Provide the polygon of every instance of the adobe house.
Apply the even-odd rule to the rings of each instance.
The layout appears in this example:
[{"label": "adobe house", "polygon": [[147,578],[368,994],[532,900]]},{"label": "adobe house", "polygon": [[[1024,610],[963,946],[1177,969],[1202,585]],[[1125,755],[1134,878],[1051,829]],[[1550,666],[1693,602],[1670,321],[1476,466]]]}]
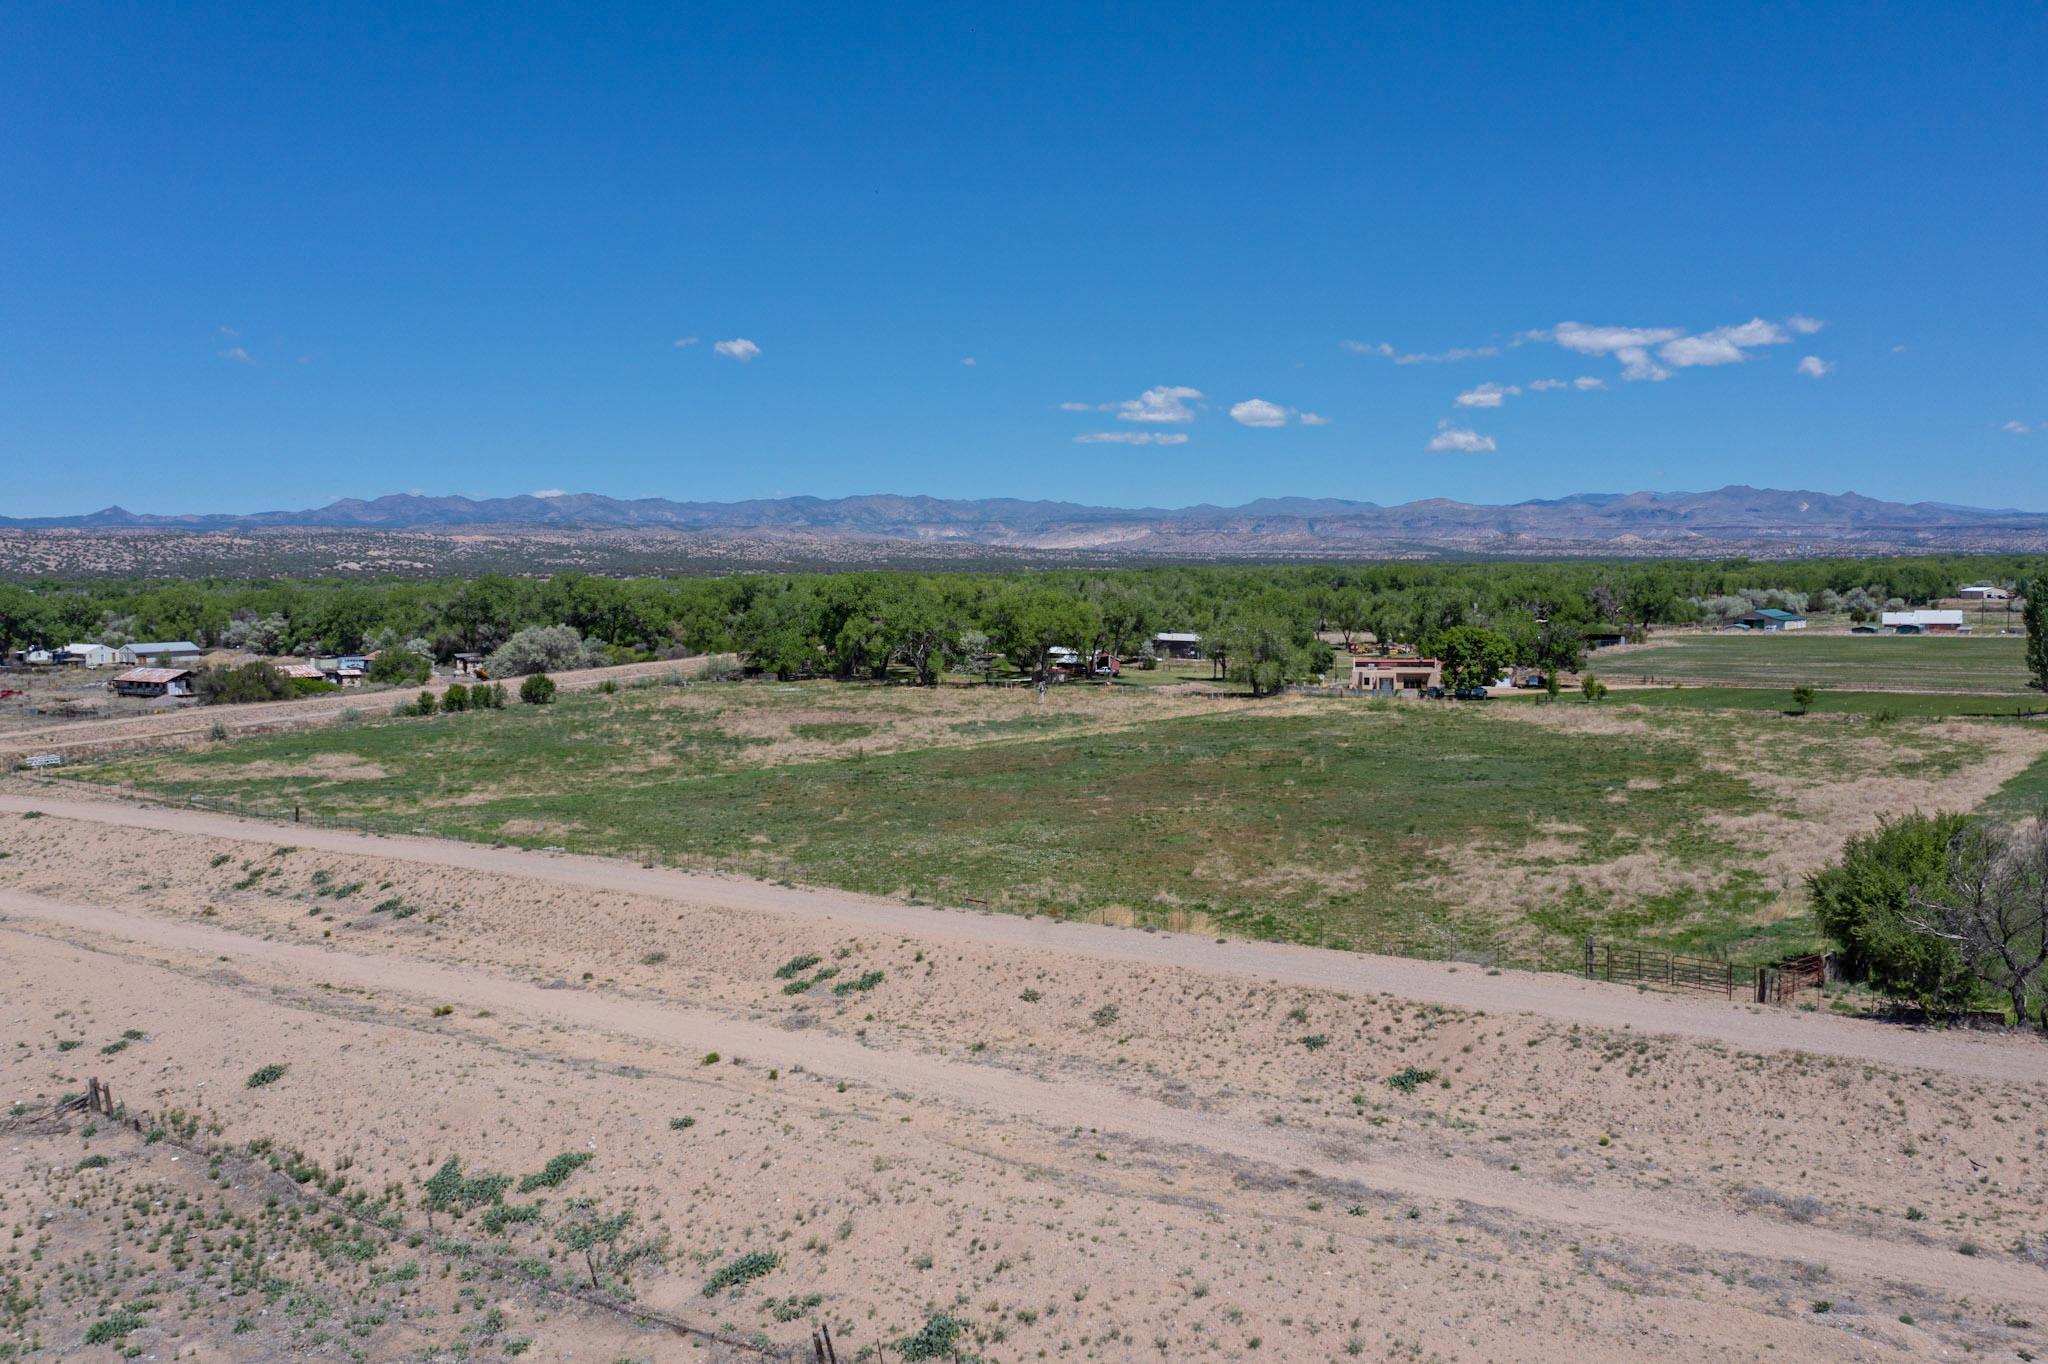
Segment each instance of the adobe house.
[{"label": "adobe house", "polygon": [[1390,694],[1403,691],[1421,692],[1425,689],[1443,686],[1442,662],[1434,658],[1355,655],[1350,659],[1351,673],[1347,686],[1351,689]]}]

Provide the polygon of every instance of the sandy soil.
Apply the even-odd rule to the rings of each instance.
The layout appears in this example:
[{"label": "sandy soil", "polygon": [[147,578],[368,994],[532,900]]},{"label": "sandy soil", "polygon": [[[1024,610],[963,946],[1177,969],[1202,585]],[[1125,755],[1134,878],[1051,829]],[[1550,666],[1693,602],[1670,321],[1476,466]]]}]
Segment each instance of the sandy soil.
[{"label": "sandy soil", "polygon": [[[134,1106],[202,1113],[216,1143],[289,1145],[368,1191],[398,1186],[406,1225],[423,1231],[420,1182],[448,1157],[516,1175],[571,1149],[594,1154],[569,1184],[540,1196],[542,1222],[507,1230],[508,1254],[574,1268],[545,1229],[577,1196],[632,1213],[637,1234],[666,1237],[666,1260],[632,1272],[639,1302],[777,1345],[800,1345],[815,1318],[853,1347],[895,1341],[941,1310],[968,1323],[960,1344],[987,1359],[1147,1357],[1489,1359],[1907,1358],[2044,1348],[2034,1322],[2048,1310],[2048,1050],[2031,1040],[1935,1034],[1563,979],[972,914],[515,850],[269,828],[183,812],[39,798],[0,797],[0,974],[14,1047],[0,1062],[7,1097],[32,1102],[98,1073]],[[161,1153],[129,1137],[98,1139],[112,1165],[74,1176],[76,1133],[16,1146],[0,1221],[64,1207],[74,1181],[158,1179]],[[523,1288],[500,1307],[537,1358],[677,1358],[667,1335],[617,1345],[618,1317]],[[132,1337],[154,1351],[204,1339],[214,1358],[256,1359],[307,1348],[312,1328],[276,1312],[239,1337],[204,1297]],[[441,1357],[475,1318],[423,1291],[350,1343],[371,1358]],[[701,1293],[710,1269],[754,1249],[783,1255],[773,1272],[735,1295]],[[64,1305],[52,1284],[43,1335],[60,1358],[98,1304]],[[250,1090],[243,1078],[266,1062],[289,1067],[277,1084]],[[1406,1066],[1436,1073],[1405,1091],[1386,1082]],[[436,1279],[434,1241],[403,1249]]]}]

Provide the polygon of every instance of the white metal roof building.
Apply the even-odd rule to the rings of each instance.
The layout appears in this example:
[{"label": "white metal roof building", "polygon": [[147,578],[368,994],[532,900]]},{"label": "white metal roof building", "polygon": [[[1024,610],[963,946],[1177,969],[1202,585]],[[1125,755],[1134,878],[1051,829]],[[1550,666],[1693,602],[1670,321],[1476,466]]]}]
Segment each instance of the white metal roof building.
[{"label": "white metal roof building", "polygon": [[1904,611],[1887,611],[1882,613],[1881,623],[1884,629],[1912,633],[1956,633],[1966,629],[1963,612],[1959,609],[1919,609]]}]

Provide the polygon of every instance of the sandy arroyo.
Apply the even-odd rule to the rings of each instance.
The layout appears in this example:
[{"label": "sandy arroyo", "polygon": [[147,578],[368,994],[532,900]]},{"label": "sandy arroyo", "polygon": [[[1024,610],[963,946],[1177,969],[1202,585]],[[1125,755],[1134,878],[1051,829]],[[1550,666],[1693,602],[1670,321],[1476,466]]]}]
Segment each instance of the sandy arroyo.
[{"label": "sandy arroyo", "polygon": [[[536,1196],[537,1220],[463,1238],[571,1276],[571,1255],[548,1230],[584,1198],[663,1246],[630,1274],[637,1301],[734,1339],[795,1348],[823,1321],[850,1347],[890,1347],[940,1313],[963,1324],[957,1347],[984,1359],[1584,1359],[1915,1358],[2044,1351],[2048,1302],[2048,1049],[2031,1039],[1933,1033],[1548,977],[932,909],[589,859],[263,825],[26,791],[0,798],[0,967],[11,1046],[0,1060],[7,1100],[34,1105],[101,1075],[136,1108],[189,1110],[219,1145],[289,1147],[366,1191],[399,1190],[387,1211],[413,1237],[366,1263],[414,1257],[421,1283],[346,1342],[366,1358],[417,1359],[484,1343],[458,1289],[481,1262],[438,1256],[421,1208],[421,1182],[447,1158],[516,1176],[567,1150],[591,1154],[571,1180]],[[535,1358],[670,1359],[730,1352],[484,1272],[476,1280]],[[238,1304],[182,1293],[178,1270],[155,1264],[157,1305],[130,1341],[162,1356],[260,1360],[314,1349],[320,1329],[278,1309],[234,1334]],[[162,1179],[163,1146],[101,1135],[109,1166],[77,1173],[78,1135],[11,1136],[0,1222],[30,1223],[94,1181]],[[71,1300],[51,1284],[38,1322],[47,1357],[63,1357],[103,1303]],[[749,1251],[782,1257],[751,1285],[705,1296],[707,1276]],[[375,1274],[327,1267],[311,1281],[362,1294]],[[264,1064],[287,1067],[273,1085],[244,1084]],[[0,1272],[34,1274],[17,1250]]]}]

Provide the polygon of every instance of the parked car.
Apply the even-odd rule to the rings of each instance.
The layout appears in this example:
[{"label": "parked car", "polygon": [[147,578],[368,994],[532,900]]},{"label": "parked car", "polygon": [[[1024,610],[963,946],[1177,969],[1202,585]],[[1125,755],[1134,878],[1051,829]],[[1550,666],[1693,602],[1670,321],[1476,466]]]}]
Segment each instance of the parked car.
[{"label": "parked car", "polygon": [[1546,684],[1546,678],[1541,674],[1532,673],[1524,676],[1516,684],[1519,689],[1543,689]]},{"label": "parked car", "polygon": [[1490,696],[1488,689],[1482,686],[1458,688],[1454,693],[1455,699],[1466,700],[1486,700]]},{"label": "parked car", "polygon": [[1445,688],[1440,686],[1431,686],[1423,689],[1423,697],[1430,699],[1444,699],[1447,693]]}]

